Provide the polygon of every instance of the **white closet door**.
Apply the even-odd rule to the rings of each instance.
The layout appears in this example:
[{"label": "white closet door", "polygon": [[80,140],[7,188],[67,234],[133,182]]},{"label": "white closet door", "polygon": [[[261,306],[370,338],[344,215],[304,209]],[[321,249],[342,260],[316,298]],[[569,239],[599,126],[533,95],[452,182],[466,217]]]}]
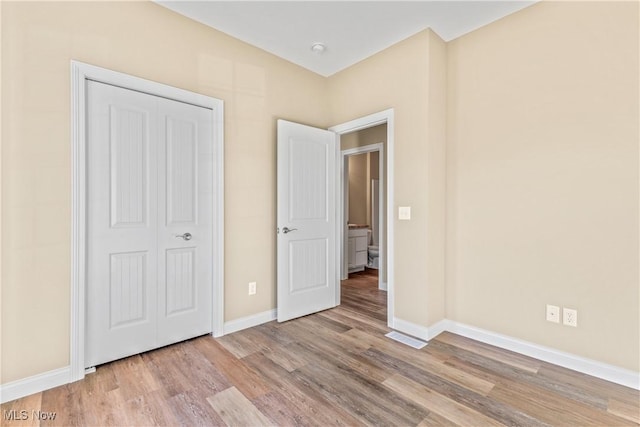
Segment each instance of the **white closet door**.
[{"label": "white closet door", "polygon": [[153,348],[156,340],[157,308],[157,203],[157,177],[155,167],[157,159],[157,103],[154,97],[104,84],[88,82],[88,130],[87,277],[87,332],[85,366],[92,366]]},{"label": "white closet door", "polygon": [[88,128],[87,289],[86,368],[206,333],[211,331],[212,241],[212,118],[209,110],[101,83],[88,82]]},{"label": "white closet door", "polygon": [[160,138],[164,146],[159,152],[158,175],[162,177],[158,183],[159,204],[158,217],[158,258],[161,267],[158,272],[158,345],[161,346],[211,332],[212,318],[212,269],[213,169],[212,122],[210,110],[183,103],[162,99],[159,106],[159,118],[161,123]]}]

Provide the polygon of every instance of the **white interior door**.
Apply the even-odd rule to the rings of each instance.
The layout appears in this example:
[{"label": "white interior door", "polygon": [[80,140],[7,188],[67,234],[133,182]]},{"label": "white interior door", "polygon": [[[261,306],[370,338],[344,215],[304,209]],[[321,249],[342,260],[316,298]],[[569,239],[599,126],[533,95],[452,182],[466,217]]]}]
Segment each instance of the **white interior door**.
[{"label": "white interior door", "polygon": [[180,341],[210,332],[212,324],[213,232],[213,148],[212,139],[213,131],[211,110],[175,101],[159,98],[159,116],[162,124],[159,139],[163,148],[159,150],[158,175],[160,179],[158,185],[158,258],[160,265],[158,273],[158,310],[157,347]]},{"label": "white interior door", "polygon": [[212,275],[212,121],[210,110],[105,84],[89,81],[87,85],[87,202],[87,311],[85,367],[89,367],[209,332],[211,328],[212,304],[211,297]]},{"label": "white interior door", "polygon": [[336,262],[336,241],[337,233],[336,210],[336,135],[332,132],[295,123],[278,120],[277,165],[278,190],[277,213],[278,234],[277,241],[277,314],[279,322],[335,307],[338,276]]}]

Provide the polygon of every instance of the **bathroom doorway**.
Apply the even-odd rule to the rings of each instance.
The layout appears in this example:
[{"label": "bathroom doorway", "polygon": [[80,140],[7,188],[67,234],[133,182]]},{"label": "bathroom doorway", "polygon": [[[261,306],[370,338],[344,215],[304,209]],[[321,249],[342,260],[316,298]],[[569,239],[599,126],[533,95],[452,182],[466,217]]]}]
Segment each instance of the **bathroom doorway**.
[{"label": "bathroom doorway", "polygon": [[[347,239],[348,233],[347,217],[345,211],[344,183],[349,179],[345,177],[342,150],[379,143],[383,143],[380,160],[383,170],[380,176],[384,178],[380,185],[383,194],[384,206],[380,213],[381,225],[379,252],[379,282],[376,291],[383,294],[386,301],[386,314],[387,326],[394,328],[394,306],[395,295],[394,288],[394,224],[393,220],[394,194],[394,110],[392,108],[359,118],[334,126],[329,129],[338,135],[337,159],[341,170],[339,175],[338,190],[341,194],[338,198],[337,220],[339,224],[336,261],[340,271],[340,278],[344,279],[348,278],[348,267],[344,261],[348,243]],[[361,141],[359,132],[377,128],[380,138],[367,144]],[[339,280],[338,291],[336,295],[336,305],[340,305],[341,285]],[[357,139],[357,144],[350,146],[349,138]],[[379,289],[380,285],[387,290]]]},{"label": "bathroom doorway", "polygon": [[378,275],[378,289],[387,291],[385,245],[386,225],[386,185],[385,151],[387,131],[387,125],[386,123],[341,135],[342,178],[342,199],[344,223],[341,279],[349,279],[349,274],[367,271],[368,276]]}]

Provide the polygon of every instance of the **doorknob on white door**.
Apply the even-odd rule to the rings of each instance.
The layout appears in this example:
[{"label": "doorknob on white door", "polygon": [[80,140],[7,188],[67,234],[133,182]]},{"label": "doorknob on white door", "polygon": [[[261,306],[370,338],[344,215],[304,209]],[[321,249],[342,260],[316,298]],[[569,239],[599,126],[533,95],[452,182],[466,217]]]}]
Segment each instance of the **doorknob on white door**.
[{"label": "doorknob on white door", "polygon": [[181,235],[175,235],[176,238],[181,238],[187,241],[191,240],[193,236],[189,233],[188,232]]},{"label": "doorknob on white door", "polygon": [[282,230],[284,234],[286,234],[293,231],[294,231],[298,230],[294,228],[290,229],[288,227],[284,227]]}]

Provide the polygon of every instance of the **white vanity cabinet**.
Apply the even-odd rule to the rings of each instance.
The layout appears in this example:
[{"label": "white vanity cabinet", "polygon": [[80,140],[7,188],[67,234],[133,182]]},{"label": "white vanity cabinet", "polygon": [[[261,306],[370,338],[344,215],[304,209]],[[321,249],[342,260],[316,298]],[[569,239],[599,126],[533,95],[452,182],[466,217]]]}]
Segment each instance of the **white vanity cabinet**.
[{"label": "white vanity cabinet", "polygon": [[349,273],[363,271],[367,263],[368,255],[368,246],[367,242],[368,236],[368,228],[357,228],[353,229],[349,229],[348,236],[348,263]]}]

